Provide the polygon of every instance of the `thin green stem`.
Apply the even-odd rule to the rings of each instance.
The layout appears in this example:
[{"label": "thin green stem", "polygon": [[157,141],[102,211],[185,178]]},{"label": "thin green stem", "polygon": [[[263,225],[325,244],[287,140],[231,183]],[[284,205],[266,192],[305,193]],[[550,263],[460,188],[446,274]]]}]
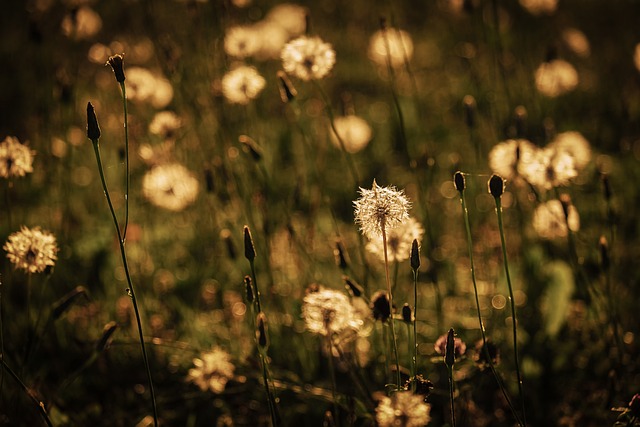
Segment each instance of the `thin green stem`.
[{"label": "thin green stem", "polygon": [[259,293],[256,277],[254,262],[253,260],[250,260],[250,264],[252,280],[253,285],[255,293],[255,300],[256,304],[257,312],[260,313],[262,312],[260,298],[260,291]]},{"label": "thin green stem", "polygon": [[263,375],[263,379],[265,386],[270,414],[271,419],[273,427],[277,427],[278,423],[276,404],[275,399],[271,390],[271,386],[270,386],[267,357],[263,353],[259,348],[259,353],[262,367]]},{"label": "thin green stem", "polygon": [[413,329],[413,345],[412,368],[412,375],[413,379],[412,384],[412,391],[416,392],[417,384],[415,380],[415,376],[417,373],[417,356],[418,352],[417,329],[418,301],[417,281],[418,277],[418,270],[413,270],[414,292],[414,306]]},{"label": "thin green stem", "polygon": [[[0,360],[4,360],[4,321],[2,292],[3,283],[0,275]],[[4,379],[4,369],[0,373],[0,408],[2,408],[2,402]]]},{"label": "thin green stem", "polygon": [[44,403],[38,400],[34,395],[18,376],[6,363],[3,358],[0,358],[0,362],[3,366],[3,370],[6,370],[14,379],[18,383],[25,393],[33,402],[36,406],[40,414],[47,426],[54,427],[46,411]]},{"label": "thin green stem", "polygon": [[128,286],[127,290],[132,302],[136,318],[137,326],[143,357],[148,379],[152,404],[154,423],[154,427],[158,426],[157,406],[151,373],[143,335],[142,325],[134,289],[130,274],[124,245],[125,243],[122,236],[119,225],[106,183],[104,172],[99,149],[99,140],[92,140],[93,145],[103,189],[111,214],[117,234],[122,261]]},{"label": "thin green stem", "polygon": [[451,413],[452,426],[455,427],[456,425],[455,413],[454,398],[454,387],[453,372],[453,368],[452,366],[448,368],[449,390],[450,399]]},{"label": "thin green stem", "polygon": [[478,319],[482,338],[485,357],[495,378],[510,409],[518,424],[518,425],[523,426],[503,383],[502,382],[496,370],[488,350],[485,330],[481,314],[474,264],[471,231],[468,212],[465,197],[463,189],[460,193],[461,206],[465,224],[467,240],[467,244],[470,262],[470,268],[475,297]]},{"label": "thin green stem", "polygon": [[515,304],[512,285],[510,277],[509,269],[503,223],[502,214],[501,197],[495,197],[496,210],[501,240],[502,251],[506,278],[507,280],[512,319],[512,326],[514,346],[514,358],[516,370],[521,407],[523,424],[526,426],[526,416],[522,383],[522,378],[520,368],[518,349],[517,330],[517,321]]},{"label": "thin green stem", "polygon": [[125,202],[125,222],[122,235],[123,243],[126,239],[129,220],[129,203],[130,181],[129,152],[129,143],[128,122],[127,101],[125,84],[124,82],[120,82],[123,104],[124,123],[125,139],[125,159],[126,179]]},{"label": "thin green stem", "polygon": [[337,401],[337,385],[335,373],[335,369],[333,359],[333,345],[331,335],[329,328],[327,328],[327,336],[328,354],[327,356],[330,373],[332,384],[332,394],[333,404],[334,418],[338,427],[340,426],[340,419],[338,406]]},{"label": "thin green stem", "polygon": [[399,360],[396,335],[395,330],[395,323],[393,313],[393,300],[390,277],[389,276],[389,269],[387,244],[386,227],[384,222],[381,227],[383,241],[384,255],[385,273],[387,285],[387,289],[389,296],[389,301],[390,315],[389,319],[391,327],[392,341],[396,366],[396,371],[397,389],[401,389],[401,381]]},{"label": "thin green stem", "polygon": [[352,158],[351,158],[350,154],[346,151],[346,147],[344,141],[341,136],[338,132],[335,126],[335,119],[332,107],[329,99],[326,93],[320,84],[313,80],[314,85],[315,85],[322,97],[328,116],[330,123],[331,128],[338,141],[346,162],[351,175],[356,185],[359,185],[360,179],[356,168]]},{"label": "thin green stem", "polygon": [[407,354],[409,359],[410,373],[410,382],[412,385],[412,390],[414,389],[413,384],[416,382],[414,381],[415,375],[415,366],[413,352],[413,344],[411,335],[412,329],[412,323],[406,323],[407,329]]}]

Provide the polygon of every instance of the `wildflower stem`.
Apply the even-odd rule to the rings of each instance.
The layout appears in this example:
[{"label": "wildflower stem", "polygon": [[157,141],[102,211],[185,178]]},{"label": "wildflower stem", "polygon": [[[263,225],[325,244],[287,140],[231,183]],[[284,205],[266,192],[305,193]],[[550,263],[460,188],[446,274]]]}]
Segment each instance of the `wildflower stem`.
[{"label": "wildflower stem", "polygon": [[47,426],[54,427],[46,411],[44,403],[38,400],[35,396],[12,369],[5,362],[4,358],[0,358],[1,365],[2,363],[3,371],[6,370],[14,380],[18,383],[25,393],[34,403],[38,409],[38,411],[43,419]]},{"label": "wildflower stem", "polygon": [[260,313],[262,312],[260,298],[260,291],[259,293],[256,277],[254,262],[254,260],[250,260],[250,266],[253,285],[255,292],[255,300],[257,312]]},{"label": "wildflower stem", "polygon": [[521,403],[522,419],[524,425],[526,426],[526,415],[524,401],[524,397],[522,385],[522,378],[520,368],[518,349],[517,330],[517,321],[515,304],[509,269],[504,232],[502,214],[501,197],[494,197],[501,241],[502,252],[503,256],[505,272],[509,293],[509,299],[511,308],[514,349],[514,359],[517,377],[519,394]]},{"label": "wildflower stem", "polygon": [[335,119],[332,107],[329,99],[326,93],[320,84],[313,80],[312,80],[314,84],[320,93],[324,103],[330,123],[331,128],[335,135],[339,143],[342,152],[353,180],[356,185],[359,185],[360,179],[356,168],[352,158],[346,150],[346,147],[344,141],[341,136],[338,132],[335,126]]},{"label": "wildflower stem", "polygon": [[275,399],[270,386],[267,357],[260,348],[259,353],[262,367],[263,375],[263,379],[268,399],[268,403],[272,425],[274,427],[278,427],[278,421],[276,405]]},{"label": "wildflower stem", "polygon": [[333,345],[331,336],[331,332],[327,329],[327,336],[328,354],[327,356],[330,373],[332,384],[332,396],[333,404],[334,418],[338,427],[340,426],[340,421],[339,410],[337,402],[337,387],[333,357]]},{"label": "wildflower stem", "polygon": [[126,239],[129,219],[129,196],[130,188],[129,145],[128,122],[127,100],[125,82],[119,82],[121,90],[123,103],[124,126],[125,136],[125,163],[126,175],[125,204],[125,222],[122,237],[123,243]]},{"label": "wildflower stem", "polygon": [[454,389],[453,370],[453,366],[448,366],[448,367],[449,393],[450,400],[451,414],[452,426],[455,427],[456,425],[455,415],[454,396]]},{"label": "wildflower stem", "polygon": [[458,189],[460,196],[462,212],[465,224],[467,239],[467,244],[470,262],[470,268],[472,281],[474,289],[475,299],[479,323],[482,339],[485,357],[495,378],[510,409],[518,424],[523,427],[523,425],[503,384],[496,370],[488,350],[485,330],[481,315],[478,293],[473,257],[473,253],[471,232],[468,212],[464,193],[464,189]]},{"label": "wildflower stem", "polygon": [[389,273],[387,242],[386,227],[383,221],[381,225],[384,253],[385,273],[387,285],[387,289],[389,296],[389,303],[390,315],[389,319],[391,327],[392,341],[396,366],[396,371],[397,389],[401,388],[401,382],[399,360],[396,335],[395,330],[395,325],[393,313],[393,301],[391,283]]},{"label": "wildflower stem", "polygon": [[92,141],[104,193],[106,197],[111,214],[117,234],[123,266],[128,286],[128,293],[131,299],[135,313],[141,348],[148,379],[153,411],[154,427],[158,426],[157,408],[152,378],[147,354],[145,345],[141,321],[133,284],[131,279],[124,244],[125,244],[110,196],[107,186],[100,154],[99,145],[99,140],[96,139]]},{"label": "wildflower stem", "polygon": [[412,391],[416,392],[417,384],[415,380],[415,376],[417,373],[417,355],[418,351],[417,332],[418,299],[417,285],[418,273],[418,269],[413,269],[414,295],[414,306],[413,329],[413,345],[412,368],[412,376],[414,380],[412,383]]}]

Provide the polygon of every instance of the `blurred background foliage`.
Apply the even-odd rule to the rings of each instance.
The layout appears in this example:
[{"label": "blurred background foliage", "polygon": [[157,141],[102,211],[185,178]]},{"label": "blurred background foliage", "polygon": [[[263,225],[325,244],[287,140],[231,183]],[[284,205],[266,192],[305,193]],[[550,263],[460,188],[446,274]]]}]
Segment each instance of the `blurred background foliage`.
[{"label": "blurred background foliage", "polygon": [[[411,214],[425,226],[419,282],[419,372],[436,384],[431,396],[433,426],[449,423],[446,369],[432,347],[437,338],[453,326],[469,350],[457,366],[459,424],[473,426],[514,425],[492,378],[473,363],[474,345],[480,339],[459,197],[450,179],[457,169],[467,173],[467,194],[484,318],[489,338],[502,350],[500,371],[516,397],[509,312],[493,199],[486,190],[489,151],[497,143],[517,136],[542,147],[559,132],[578,131],[591,143],[592,160],[572,184],[558,190],[570,196],[582,223],[572,246],[566,238],[542,240],[531,227],[532,214],[539,201],[530,187],[509,180],[503,199],[506,235],[516,296],[527,413],[531,425],[595,426],[612,425],[617,415],[611,407],[624,407],[639,389],[638,342],[638,191],[640,148],[640,71],[633,55],[640,38],[640,1],[561,0],[554,12],[534,14],[517,2],[495,0],[370,2],[365,0],[300,2],[308,13],[307,32],[321,37],[336,50],[336,64],[328,77],[314,84],[291,78],[298,94],[294,103],[283,103],[279,93],[280,59],[245,58],[267,81],[263,92],[247,105],[230,104],[222,95],[221,79],[238,61],[225,54],[224,37],[230,27],[259,23],[279,3],[274,1],[95,1],[5,1],[0,14],[0,137],[15,136],[35,151],[34,172],[22,179],[4,180],[0,237],[4,240],[22,225],[41,226],[56,235],[60,249],[52,274],[27,276],[1,257],[4,359],[46,406],[55,425],[150,426],[146,378],[114,233],[90,143],[85,134],[87,101],[94,103],[102,130],[101,147],[107,178],[119,215],[123,212],[124,180],[122,102],[111,68],[103,65],[110,54],[124,53],[126,71],[139,66],[170,82],[169,102],[128,102],[131,155],[130,226],[126,249],[142,310],[162,426],[268,425],[269,419],[242,278],[251,272],[243,255],[242,226],[250,225],[257,251],[256,267],[269,322],[271,370],[278,387],[282,425],[320,425],[331,400],[327,361],[319,339],[306,331],[300,311],[305,290],[312,282],[342,290],[344,274],[360,282],[369,294],[384,287],[384,266],[365,251],[353,215],[353,200],[374,181],[404,189],[413,203]],[[162,210],[143,196],[142,181],[152,166],[169,162],[184,164],[198,181],[197,200],[180,211]],[[193,358],[216,344],[228,350],[237,369],[221,395],[202,391],[185,380]],[[353,112],[370,123],[374,137],[363,150],[347,157],[331,143],[331,131],[321,90],[326,93],[336,115]],[[389,27],[405,30],[413,40],[413,56],[392,73],[367,56],[371,36],[380,29],[381,17]],[[540,64],[558,56],[576,68],[580,80],[574,91],[552,98],[537,91],[533,73]],[[38,413],[18,387],[5,373],[0,400],[1,425],[39,425]],[[384,349],[378,324],[362,349],[363,372],[377,393],[384,393]],[[610,241],[612,298],[617,309],[622,348],[614,344],[605,277],[597,243],[602,234]],[[413,287],[408,262],[399,263],[394,301],[412,303]],[[183,123],[169,135],[152,134],[148,126],[162,109],[174,112]],[[567,29],[578,29],[588,41],[587,51],[575,51],[563,37]],[[86,291],[57,317],[53,316],[56,302],[80,285]],[[94,33],[79,25],[82,8],[93,10],[101,23]],[[335,256],[337,241],[345,250],[350,268],[340,269]],[[355,394],[348,375],[340,375],[338,389],[347,396]],[[106,348],[96,347],[110,322],[117,322]],[[257,161],[239,136],[250,136],[260,151]],[[612,217],[604,196],[603,176],[610,182]],[[577,292],[583,280],[596,290],[591,298]],[[372,414],[360,413],[355,425],[372,425]],[[400,328],[401,355],[406,353],[404,328]],[[346,158],[356,165],[357,180],[350,174]]]}]

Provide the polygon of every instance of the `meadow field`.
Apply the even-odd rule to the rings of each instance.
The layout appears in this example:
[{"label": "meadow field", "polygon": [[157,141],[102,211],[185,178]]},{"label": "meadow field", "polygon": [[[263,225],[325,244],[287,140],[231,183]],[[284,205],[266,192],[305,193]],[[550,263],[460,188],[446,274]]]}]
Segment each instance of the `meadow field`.
[{"label": "meadow field", "polygon": [[0,18],[0,426],[181,426],[447,426],[451,427],[640,426],[640,57],[640,2],[629,0],[434,0],[414,1],[324,0],[287,3],[271,0],[10,0],[2,4]]}]

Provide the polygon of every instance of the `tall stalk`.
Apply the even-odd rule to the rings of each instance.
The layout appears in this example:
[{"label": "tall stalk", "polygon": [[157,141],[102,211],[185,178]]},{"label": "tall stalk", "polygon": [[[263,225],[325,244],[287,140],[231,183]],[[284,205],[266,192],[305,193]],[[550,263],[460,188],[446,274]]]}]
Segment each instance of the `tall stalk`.
[{"label": "tall stalk", "polygon": [[488,184],[490,194],[494,197],[496,208],[496,212],[501,240],[501,244],[505,271],[506,278],[508,286],[512,320],[512,327],[514,347],[514,358],[516,370],[521,407],[523,424],[526,426],[526,416],[522,383],[522,378],[520,369],[518,349],[517,328],[517,321],[515,304],[509,269],[503,223],[502,215],[501,196],[504,191],[504,182],[503,178],[497,175],[492,175]]},{"label": "tall stalk", "polygon": [[416,392],[417,384],[415,380],[415,375],[417,375],[417,356],[418,352],[417,331],[418,300],[417,282],[418,278],[418,271],[420,267],[420,257],[418,240],[414,239],[412,245],[410,260],[413,275],[414,295],[414,305],[413,328],[413,344],[412,367],[412,375],[414,376],[412,379],[412,391]]},{"label": "tall stalk", "polygon": [[487,362],[495,378],[510,409],[518,424],[523,427],[523,425],[503,384],[496,370],[488,350],[487,343],[486,334],[481,314],[477,286],[473,256],[472,239],[468,212],[464,193],[465,189],[465,179],[462,173],[459,171],[454,174],[454,184],[456,189],[460,194],[462,212],[465,224],[468,251],[470,262],[470,269],[474,292],[478,318],[483,344],[483,348]]},{"label": "tall stalk", "polygon": [[154,427],[158,426],[157,408],[154,388],[146,349],[145,345],[141,319],[133,284],[129,270],[125,248],[125,243],[111,199],[105,179],[104,170],[101,159],[99,145],[100,131],[94,109],[91,103],[87,104],[87,136],[92,142],[103,189],[109,208],[117,235],[122,262],[128,286],[127,292],[132,301],[135,314],[140,343],[148,379],[152,403]]},{"label": "tall stalk", "polygon": [[397,342],[393,312],[393,300],[391,284],[389,272],[386,228],[384,220],[381,225],[384,253],[385,274],[387,286],[387,290],[389,297],[390,316],[389,319],[391,327],[392,341],[396,366],[396,373],[397,389],[401,389],[401,380]]}]

